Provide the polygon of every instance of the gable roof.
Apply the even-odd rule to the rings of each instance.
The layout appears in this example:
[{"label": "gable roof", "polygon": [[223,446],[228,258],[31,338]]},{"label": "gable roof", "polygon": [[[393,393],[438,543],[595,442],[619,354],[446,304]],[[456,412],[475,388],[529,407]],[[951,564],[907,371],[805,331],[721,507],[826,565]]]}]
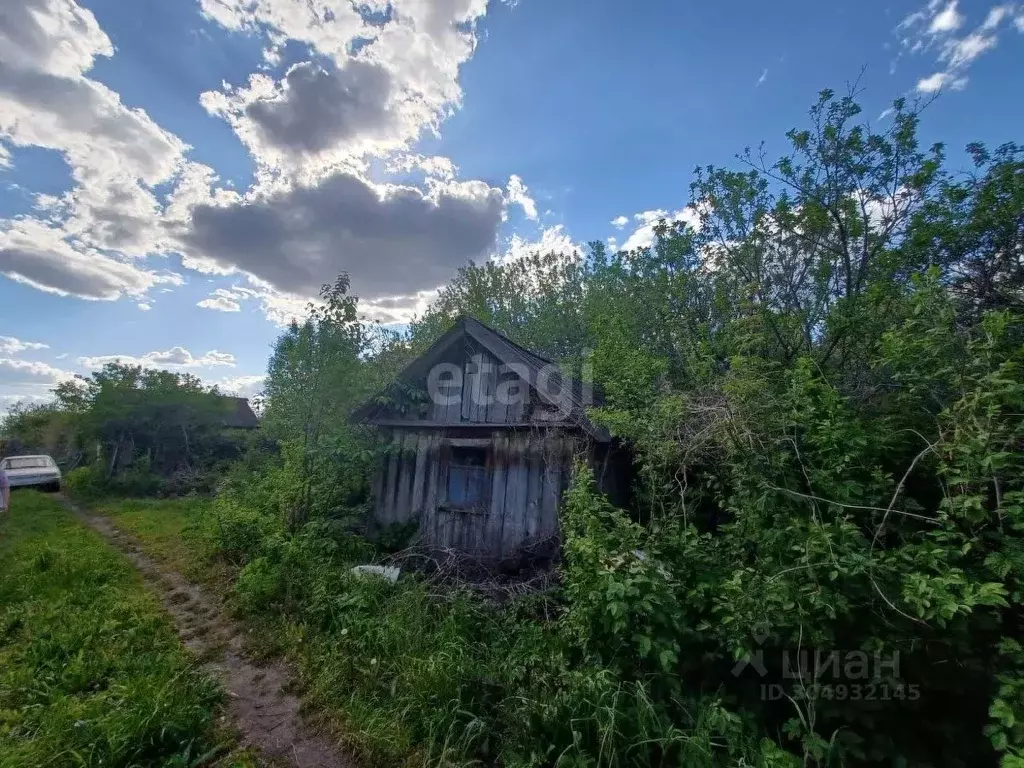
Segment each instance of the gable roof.
[{"label": "gable roof", "polygon": [[[537,381],[547,380],[547,391],[570,397],[570,407],[567,422],[582,429],[596,439],[603,442],[611,440],[607,430],[593,424],[586,415],[586,408],[598,404],[594,390],[589,384],[564,376],[555,362],[521,346],[473,317],[461,316],[456,323],[421,355],[406,366],[398,375],[398,380],[414,386],[425,378],[432,367],[438,363],[454,344],[469,338],[504,365],[512,366],[516,372],[525,371],[524,379],[533,391],[537,391],[543,400],[554,403],[553,399],[537,388]],[[352,423],[371,421],[374,413],[380,406],[379,397],[372,399],[354,411],[350,417]]]},{"label": "gable roof", "polygon": [[218,395],[225,407],[225,412],[223,418],[223,426],[231,428],[252,429],[259,427],[259,421],[246,398],[226,395]]}]

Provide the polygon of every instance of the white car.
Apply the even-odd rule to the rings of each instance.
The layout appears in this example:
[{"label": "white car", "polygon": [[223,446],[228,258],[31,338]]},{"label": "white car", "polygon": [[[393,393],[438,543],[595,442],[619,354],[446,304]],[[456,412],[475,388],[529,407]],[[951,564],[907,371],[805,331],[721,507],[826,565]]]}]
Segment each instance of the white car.
[{"label": "white car", "polygon": [[61,472],[52,458],[45,455],[7,457],[0,462],[0,467],[7,475],[11,487],[40,486],[50,490],[59,490],[61,481]]}]

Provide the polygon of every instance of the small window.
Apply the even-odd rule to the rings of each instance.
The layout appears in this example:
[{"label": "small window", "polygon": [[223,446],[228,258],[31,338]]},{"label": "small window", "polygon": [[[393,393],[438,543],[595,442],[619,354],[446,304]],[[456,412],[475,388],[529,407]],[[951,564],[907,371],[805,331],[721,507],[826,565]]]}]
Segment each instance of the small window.
[{"label": "small window", "polygon": [[16,470],[25,469],[38,469],[47,468],[52,465],[47,457],[38,457],[9,458],[5,460],[4,469]]},{"label": "small window", "polygon": [[486,450],[475,448],[452,447],[449,463],[446,500],[449,507],[460,509],[473,509],[482,510],[487,506],[486,485]]}]

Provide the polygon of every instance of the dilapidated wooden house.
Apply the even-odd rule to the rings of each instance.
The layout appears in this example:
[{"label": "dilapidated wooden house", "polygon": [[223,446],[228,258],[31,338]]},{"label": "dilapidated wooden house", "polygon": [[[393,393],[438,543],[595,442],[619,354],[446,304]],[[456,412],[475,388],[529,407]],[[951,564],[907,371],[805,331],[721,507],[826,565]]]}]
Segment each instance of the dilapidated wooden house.
[{"label": "dilapidated wooden house", "polygon": [[586,409],[597,404],[590,385],[564,376],[555,363],[522,347],[473,318],[464,317],[398,376],[391,388],[353,413],[352,420],[377,426],[388,446],[374,486],[375,521],[382,527],[417,520],[421,542],[429,547],[458,549],[485,560],[509,560],[543,542],[558,541],[560,502],[576,456],[592,462],[601,487],[612,495],[621,491],[621,460],[616,459],[608,432],[589,421]]}]

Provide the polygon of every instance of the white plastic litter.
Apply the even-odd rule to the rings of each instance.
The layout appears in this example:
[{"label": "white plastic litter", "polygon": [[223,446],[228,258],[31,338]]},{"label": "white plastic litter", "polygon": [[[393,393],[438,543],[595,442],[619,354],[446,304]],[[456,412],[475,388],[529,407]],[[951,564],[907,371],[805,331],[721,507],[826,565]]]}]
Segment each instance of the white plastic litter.
[{"label": "white plastic litter", "polygon": [[393,583],[398,580],[400,573],[400,567],[389,566],[371,565],[357,565],[351,569],[353,573],[377,576],[388,580]]}]

